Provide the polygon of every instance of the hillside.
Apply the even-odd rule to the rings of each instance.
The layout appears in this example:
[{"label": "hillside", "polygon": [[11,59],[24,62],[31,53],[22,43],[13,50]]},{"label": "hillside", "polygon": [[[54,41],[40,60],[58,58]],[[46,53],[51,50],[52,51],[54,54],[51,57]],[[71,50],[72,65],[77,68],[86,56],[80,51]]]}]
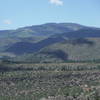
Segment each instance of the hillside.
[{"label": "hillside", "polygon": [[0,98],[3,100],[99,100],[100,98],[100,29],[98,28],[87,27],[77,24],[68,23],[64,24],[57,24],[51,23],[53,24],[45,24],[41,26],[34,26],[26,27],[11,31],[12,30],[5,31],[1,31],[3,32],[1,37],[0,38]]},{"label": "hillside", "polygon": [[72,39],[64,40],[63,42],[55,43],[51,45],[45,47],[34,53],[27,54],[27,53],[21,56],[17,56],[15,59],[15,61],[33,62],[37,63],[40,62],[61,62],[76,61],[98,61],[100,58],[100,38],[88,38],[84,39],[80,38],[81,39]]},{"label": "hillside", "polygon": [[1,30],[0,33],[0,38],[3,38],[8,37],[6,38],[10,37],[25,38],[35,36],[46,36],[44,35],[48,36],[56,34],[58,34],[66,32],[70,32],[85,28],[87,28],[85,26],[73,23],[46,23],[48,24],[36,25],[31,26],[15,29],[17,30]]},{"label": "hillside", "polygon": [[[30,26],[28,27],[21,28],[14,30],[10,30],[0,31],[1,36],[0,43],[0,54],[1,58],[5,56],[7,58],[14,56],[13,57],[15,58],[10,58],[16,61],[33,62],[57,62],[76,61],[84,61],[99,60],[100,58],[99,54],[100,54],[100,32],[100,28],[88,27],[81,25],[73,23],[46,23],[48,24]],[[13,56],[10,56],[11,55]]]},{"label": "hillside", "polygon": [[21,43],[25,43],[23,42],[28,43],[26,42],[30,43],[34,43],[39,42],[42,40],[46,39],[51,36],[53,35],[65,33],[63,32],[70,32],[81,29],[86,28],[85,26],[73,23],[46,23],[48,24],[36,25],[25,27],[19,28],[15,30],[0,30],[0,52],[5,52],[6,50],[14,45],[17,45],[18,42],[18,44]]}]

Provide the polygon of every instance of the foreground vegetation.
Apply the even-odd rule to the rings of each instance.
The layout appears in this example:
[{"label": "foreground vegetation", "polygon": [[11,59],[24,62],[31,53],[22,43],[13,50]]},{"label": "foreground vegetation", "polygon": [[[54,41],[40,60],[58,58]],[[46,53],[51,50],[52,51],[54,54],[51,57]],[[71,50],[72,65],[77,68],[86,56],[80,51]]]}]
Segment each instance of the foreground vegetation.
[{"label": "foreground vegetation", "polygon": [[0,100],[100,100],[100,63],[58,63],[59,64],[55,63],[51,64],[52,63],[42,64],[44,63],[36,64],[17,64],[5,62],[1,62],[0,65]]}]

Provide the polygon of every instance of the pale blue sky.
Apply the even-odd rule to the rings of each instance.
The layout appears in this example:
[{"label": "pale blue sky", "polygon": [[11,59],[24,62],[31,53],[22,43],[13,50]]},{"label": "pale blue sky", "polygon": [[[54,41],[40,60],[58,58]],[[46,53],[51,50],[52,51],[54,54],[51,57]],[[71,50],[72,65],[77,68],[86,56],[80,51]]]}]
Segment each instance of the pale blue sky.
[{"label": "pale blue sky", "polygon": [[9,29],[15,29],[21,27],[27,26],[40,24],[53,22],[57,22],[61,23],[66,22],[70,22],[77,23],[89,26],[93,26],[100,27],[100,0],[0,0],[0,30]]}]

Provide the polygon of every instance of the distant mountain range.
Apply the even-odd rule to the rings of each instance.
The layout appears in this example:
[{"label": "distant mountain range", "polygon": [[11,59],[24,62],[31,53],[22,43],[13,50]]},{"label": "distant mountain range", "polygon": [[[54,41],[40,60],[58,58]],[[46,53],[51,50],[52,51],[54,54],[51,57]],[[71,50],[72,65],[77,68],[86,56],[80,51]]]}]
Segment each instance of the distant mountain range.
[{"label": "distant mountain range", "polygon": [[100,28],[90,27],[85,26],[73,23],[46,23],[48,24],[30,26],[28,27],[21,28],[14,30],[1,30],[0,33],[0,54],[1,58],[7,57],[6,58],[10,57],[12,58],[13,56],[13,60],[22,61],[42,62],[53,62],[71,60],[89,60],[100,59],[100,55],[99,57],[100,51]]}]

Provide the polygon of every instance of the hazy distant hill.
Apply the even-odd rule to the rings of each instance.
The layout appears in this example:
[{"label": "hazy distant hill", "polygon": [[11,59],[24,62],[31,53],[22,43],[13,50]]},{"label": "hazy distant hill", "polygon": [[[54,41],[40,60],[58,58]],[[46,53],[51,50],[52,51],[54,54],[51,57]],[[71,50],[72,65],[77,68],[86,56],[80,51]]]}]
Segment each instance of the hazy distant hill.
[{"label": "hazy distant hill", "polygon": [[66,62],[70,60],[71,62],[71,60],[76,61],[95,61],[100,59],[100,38],[88,38],[84,39],[80,38],[81,39],[67,39],[61,42],[59,42],[46,46],[41,49],[38,49],[40,50],[33,52],[35,53],[30,52],[32,53],[25,53],[24,55],[16,57],[15,60],[19,61],[34,62]]},{"label": "hazy distant hill", "polygon": [[31,26],[15,29],[17,30],[0,30],[0,51],[4,50],[5,49],[10,48],[8,47],[14,44],[14,43],[23,42],[30,42],[34,43],[35,41],[35,43],[40,41],[46,38],[47,38],[52,35],[58,34],[62,33],[61,34],[65,32],[70,32],[81,29],[85,28],[85,26],[73,23],[46,23],[48,24],[36,25]]},{"label": "hazy distant hill", "polygon": [[48,24],[37,25],[26,27],[21,28],[14,30],[4,30],[0,31],[0,37],[20,37],[24,38],[24,37],[39,36],[43,36],[47,35],[48,36],[61,33],[74,31],[85,28],[85,26],[73,23],[57,23],[59,24],[55,23],[46,23]]},{"label": "hazy distant hill", "polygon": [[[24,42],[18,42],[9,47],[6,51],[9,52],[11,52],[15,54],[20,54],[29,53],[33,53],[38,51],[45,47],[50,46],[48,45],[52,45],[56,43],[60,43],[64,41],[67,41],[68,43],[79,44],[92,44],[92,42],[88,40],[82,38],[89,38],[96,37],[100,37],[100,30],[95,29],[91,29],[91,28],[89,29],[81,29],[77,31],[72,32],[68,32],[60,34],[53,35],[47,38],[36,43],[26,42],[22,41]],[[76,39],[73,41],[74,40],[70,38],[78,38]]]},{"label": "hazy distant hill", "polygon": [[100,59],[100,55],[99,57],[100,51],[100,30],[99,28],[89,27],[73,23],[49,23],[47,24],[39,25],[21,28],[14,30],[8,30],[0,31],[0,51],[0,55],[5,54],[12,54],[18,57],[15,58],[17,60],[29,61],[36,62],[34,61],[41,62],[51,62],[58,61],[77,60],[96,60]]}]

